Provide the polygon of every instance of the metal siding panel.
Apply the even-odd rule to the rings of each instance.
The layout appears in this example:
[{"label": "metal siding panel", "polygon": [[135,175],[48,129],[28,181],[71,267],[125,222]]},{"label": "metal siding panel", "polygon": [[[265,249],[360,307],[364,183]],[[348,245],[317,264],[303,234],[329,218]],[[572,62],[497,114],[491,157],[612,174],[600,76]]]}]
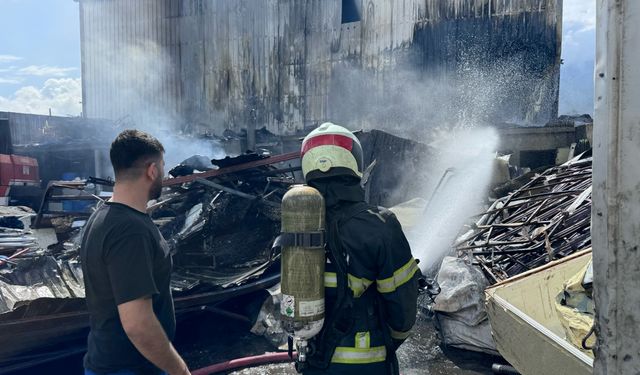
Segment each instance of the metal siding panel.
[{"label": "metal siding panel", "polygon": [[[107,53],[108,57],[114,54],[115,48],[117,48],[117,38],[119,33],[118,22],[119,17],[116,16],[118,1],[111,0],[109,3],[110,8],[107,14],[106,26],[110,41],[110,47]],[[118,86],[115,80],[108,80],[106,84],[109,90],[106,93],[110,100],[120,103],[121,101],[117,99],[120,95],[116,91]],[[118,106],[116,104],[115,108],[117,113]],[[114,116],[110,114],[109,117]]]},{"label": "metal siding panel", "polygon": [[[550,44],[556,37],[555,8],[552,0],[529,0],[521,2],[498,0],[454,0],[447,2],[436,0],[365,0],[361,22],[340,26],[340,0],[265,0],[258,2],[243,0],[185,0],[181,3],[175,0],[115,0],[95,2],[83,0],[84,34],[99,33],[109,34],[112,48],[122,54],[122,48],[141,38],[158,44],[166,57],[167,69],[157,85],[154,80],[144,79],[150,72],[139,64],[128,64],[126,57],[110,57],[120,64],[119,69],[107,69],[109,56],[83,35],[86,66],[83,75],[88,112],[114,118],[131,111],[133,105],[118,94],[121,89],[113,75],[132,77],[126,85],[141,88],[144,93],[158,89],[157,95],[150,99],[152,106],[167,108],[170,113],[180,113],[186,121],[201,119],[211,123],[217,133],[230,126],[236,130],[245,126],[248,119],[247,105],[256,106],[260,112],[258,121],[277,133],[289,133],[328,118],[332,106],[331,95],[332,78],[336,68],[352,64],[364,66],[376,74],[374,81],[384,85],[395,78],[390,69],[406,61],[409,51],[425,54],[422,69],[437,71],[438,66],[451,66],[450,57],[459,52],[460,42],[453,37],[467,25],[477,25],[483,33],[511,22],[512,35],[495,35],[479,41],[478,45],[502,46],[514,38],[533,38],[542,32]],[[117,4],[108,25],[101,15],[110,4]],[[414,41],[419,32],[439,44],[421,44]],[[519,17],[518,12],[531,9],[526,17],[512,18],[523,23],[518,26],[508,17]],[[544,17],[532,18],[544,6]],[[492,56],[488,48],[483,54]],[[443,71],[456,70],[450,67]]]}]

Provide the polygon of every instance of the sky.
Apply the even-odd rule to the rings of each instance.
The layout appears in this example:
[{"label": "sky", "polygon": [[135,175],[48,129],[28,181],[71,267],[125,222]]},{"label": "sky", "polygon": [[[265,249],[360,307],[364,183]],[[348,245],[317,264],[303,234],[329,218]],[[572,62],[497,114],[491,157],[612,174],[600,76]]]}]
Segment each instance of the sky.
[{"label": "sky", "polygon": [[[52,115],[67,116],[77,116],[81,114],[81,82],[78,2],[72,0],[0,0],[0,90],[0,111],[8,111],[47,114],[51,108]],[[595,52],[595,0],[563,0],[563,39],[559,114],[593,114],[593,68]]]},{"label": "sky", "polygon": [[563,61],[561,68],[559,114],[593,114],[595,45],[596,0],[564,0],[563,7],[563,29],[562,52],[561,57]]},{"label": "sky", "polygon": [[73,0],[0,0],[0,68],[0,111],[8,111],[47,114],[50,107],[53,115],[65,116],[69,115],[78,116],[81,112],[81,85],[79,20],[78,3]]}]

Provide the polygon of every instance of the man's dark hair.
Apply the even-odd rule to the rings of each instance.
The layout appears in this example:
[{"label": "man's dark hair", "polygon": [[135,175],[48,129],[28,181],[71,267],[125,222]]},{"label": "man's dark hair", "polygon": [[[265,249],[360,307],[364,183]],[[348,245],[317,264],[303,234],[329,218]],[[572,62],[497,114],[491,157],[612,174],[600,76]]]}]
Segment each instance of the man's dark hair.
[{"label": "man's dark hair", "polygon": [[125,130],[121,132],[111,144],[110,153],[110,158],[115,174],[116,178],[124,179],[132,177],[137,177],[139,174],[134,170],[146,167],[148,163],[162,156],[165,150],[161,143],[154,137],[147,133],[135,129],[133,130]]}]

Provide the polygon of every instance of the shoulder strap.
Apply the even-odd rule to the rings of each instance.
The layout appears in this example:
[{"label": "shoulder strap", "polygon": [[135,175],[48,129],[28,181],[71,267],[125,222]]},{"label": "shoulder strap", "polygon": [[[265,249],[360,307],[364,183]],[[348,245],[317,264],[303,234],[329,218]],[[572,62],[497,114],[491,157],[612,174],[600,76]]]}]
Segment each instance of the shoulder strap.
[{"label": "shoulder strap", "polygon": [[354,323],[353,304],[353,295],[348,285],[348,255],[347,250],[342,243],[340,233],[340,227],[346,222],[358,214],[367,210],[369,206],[363,202],[358,202],[342,210],[328,222],[327,239],[328,254],[332,262],[336,266],[337,282],[337,296],[335,305],[330,314],[326,318],[324,327],[318,338],[315,355],[309,358],[309,363],[314,367],[324,369],[328,367],[336,347],[344,336],[351,331]]},{"label": "shoulder strap", "polygon": [[359,214],[366,211],[372,207],[365,202],[357,202],[348,206],[343,209],[332,219],[333,221],[337,220],[343,224],[347,221]]}]

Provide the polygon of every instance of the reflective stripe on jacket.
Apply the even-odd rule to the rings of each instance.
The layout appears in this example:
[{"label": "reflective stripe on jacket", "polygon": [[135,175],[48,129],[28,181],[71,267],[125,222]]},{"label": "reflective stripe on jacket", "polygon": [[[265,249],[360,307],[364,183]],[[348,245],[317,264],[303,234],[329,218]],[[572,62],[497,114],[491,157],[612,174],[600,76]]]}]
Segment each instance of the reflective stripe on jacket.
[{"label": "reflective stripe on jacket", "polygon": [[[386,209],[371,207],[348,220],[339,229],[341,242],[348,255],[348,285],[354,297],[354,305],[361,304],[358,317],[352,332],[342,338],[332,357],[331,363],[356,365],[384,362],[387,358],[383,329],[388,331],[394,340],[398,340],[398,344],[408,337],[416,317],[419,268],[411,253],[410,248],[399,223],[394,214]],[[327,314],[331,313],[331,307],[335,301],[338,276],[334,265],[327,259],[325,275],[325,295],[327,306]],[[381,301],[385,317],[380,317],[373,301]]]}]

